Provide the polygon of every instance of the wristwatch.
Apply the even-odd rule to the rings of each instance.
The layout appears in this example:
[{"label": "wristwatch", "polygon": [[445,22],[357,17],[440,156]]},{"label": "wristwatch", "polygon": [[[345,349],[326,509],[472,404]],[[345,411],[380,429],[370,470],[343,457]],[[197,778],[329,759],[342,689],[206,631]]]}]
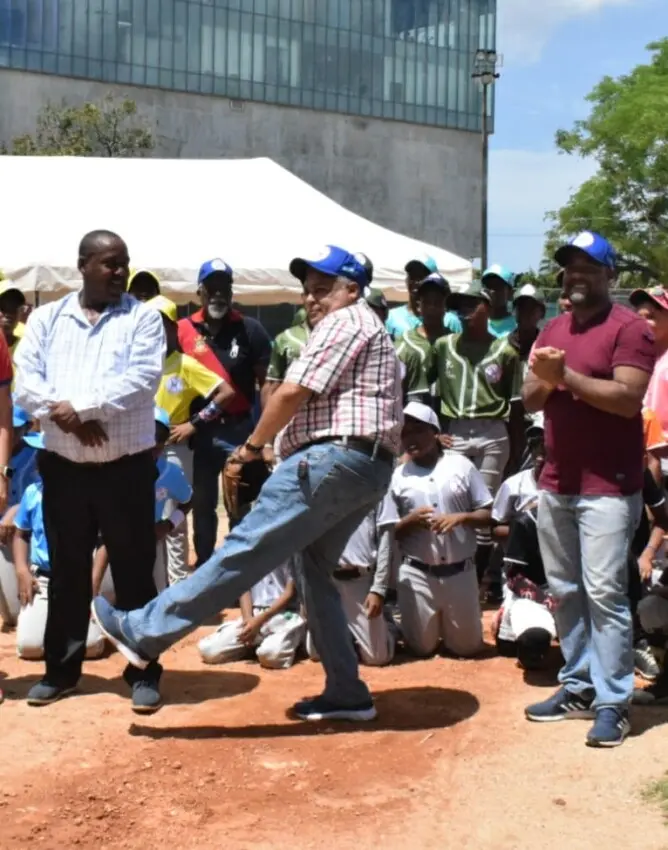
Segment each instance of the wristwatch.
[{"label": "wristwatch", "polygon": [[0,476],[1,476],[8,480],[12,478],[14,470],[10,467],[5,465],[6,466],[0,466]]},{"label": "wristwatch", "polygon": [[263,446],[257,446],[253,444],[249,441],[245,441],[244,448],[251,453],[256,454],[261,454],[263,450]]}]

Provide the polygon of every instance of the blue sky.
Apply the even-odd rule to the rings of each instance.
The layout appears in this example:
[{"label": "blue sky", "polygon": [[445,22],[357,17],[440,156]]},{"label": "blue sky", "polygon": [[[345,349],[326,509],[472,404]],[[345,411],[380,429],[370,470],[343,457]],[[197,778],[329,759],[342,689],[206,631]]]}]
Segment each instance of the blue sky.
[{"label": "blue sky", "polygon": [[644,47],[650,42],[668,34],[668,0],[498,0],[498,51],[504,56],[496,93],[496,130],[491,142],[490,165],[490,261],[501,263],[517,271],[538,265],[542,255],[545,212],[562,206],[574,189],[595,171],[595,163],[557,153],[553,142],[556,129],[569,129],[575,120],[586,116],[589,108],[584,98],[604,75],[622,75],[649,56]]}]

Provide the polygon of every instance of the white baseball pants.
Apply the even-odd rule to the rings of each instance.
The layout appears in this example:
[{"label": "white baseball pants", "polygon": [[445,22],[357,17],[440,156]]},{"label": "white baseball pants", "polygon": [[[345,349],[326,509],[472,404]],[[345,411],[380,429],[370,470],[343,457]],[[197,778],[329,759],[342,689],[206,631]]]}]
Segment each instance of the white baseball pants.
[{"label": "white baseball pants", "polygon": [[478,585],[475,568],[472,559],[462,571],[451,576],[440,578],[404,563],[400,565],[397,589],[398,604],[401,615],[402,631],[407,645],[416,655],[425,656],[433,654],[441,642],[447,651],[457,656],[467,657],[476,655],[483,647],[482,627]]},{"label": "white baseball pants", "polygon": [[[254,651],[261,666],[270,669],[287,669],[293,665],[296,652],[304,637],[305,627],[305,620],[297,612],[281,612],[273,617],[263,626],[257,639]],[[203,662],[210,664],[227,663],[242,660],[248,657],[249,647],[239,641],[238,636],[244,622],[240,618],[233,621],[224,623],[213,632],[200,640],[198,646]],[[254,614],[259,613],[261,609],[254,608]]]}]

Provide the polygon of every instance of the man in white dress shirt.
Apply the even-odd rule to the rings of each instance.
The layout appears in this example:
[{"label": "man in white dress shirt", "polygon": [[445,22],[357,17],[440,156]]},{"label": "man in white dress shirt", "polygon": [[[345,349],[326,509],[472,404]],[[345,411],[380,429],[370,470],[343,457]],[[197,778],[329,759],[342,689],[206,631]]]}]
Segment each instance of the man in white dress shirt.
[{"label": "man in white dress shirt", "polygon": [[400,518],[394,530],[401,554],[397,592],[404,637],[409,648],[421,657],[434,653],[441,643],[446,651],[461,657],[473,657],[482,647],[482,632],[478,585],[474,560],[476,545],[475,529],[489,526],[492,497],[481,475],[470,461],[463,456],[444,450],[440,442],[438,417],[427,405],[411,401],[404,410],[405,422],[402,434],[403,449],[410,459],[395,470],[389,490]]},{"label": "man in white dress shirt", "polygon": [[[48,613],[45,636],[46,675],[28,694],[29,705],[46,705],[72,692],[80,678],[88,631],[93,552],[100,536],[108,549],[119,606],[130,609],[144,604],[156,595],[152,569],[155,559],[154,507],[156,470],[152,450],[155,443],[154,398],[162,372],[165,341],[161,314],[126,293],[129,268],[128,249],[120,237],[106,230],[88,233],[80,243],[78,265],[84,283],[81,290],[33,311],[16,355],[16,401],[41,422],[45,447],[38,461],[43,483],[43,513],[51,567]],[[142,673],[130,666],[123,675],[133,692],[133,710],[149,712],[160,705],[158,685],[162,667],[155,661]]]}]

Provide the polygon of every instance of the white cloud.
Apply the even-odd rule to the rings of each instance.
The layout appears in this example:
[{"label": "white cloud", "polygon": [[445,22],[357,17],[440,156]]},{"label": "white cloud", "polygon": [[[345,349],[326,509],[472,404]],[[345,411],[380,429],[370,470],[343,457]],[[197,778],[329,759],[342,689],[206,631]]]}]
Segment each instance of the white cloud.
[{"label": "white cloud", "polygon": [[603,11],[605,7],[639,5],[642,0],[500,0],[498,7],[498,49],[507,65],[527,65],[538,61],[544,47],[555,31],[564,23],[571,19]]},{"label": "white cloud", "polygon": [[546,228],[545,214],[564,205],[572,193],[597,170],[595,161],[560,154],[555,151],[503,150],[492,149],[490,153],[489,216],[490,260],[501,263],[519,271],[530,266],[536,267],[541,259]]}]

